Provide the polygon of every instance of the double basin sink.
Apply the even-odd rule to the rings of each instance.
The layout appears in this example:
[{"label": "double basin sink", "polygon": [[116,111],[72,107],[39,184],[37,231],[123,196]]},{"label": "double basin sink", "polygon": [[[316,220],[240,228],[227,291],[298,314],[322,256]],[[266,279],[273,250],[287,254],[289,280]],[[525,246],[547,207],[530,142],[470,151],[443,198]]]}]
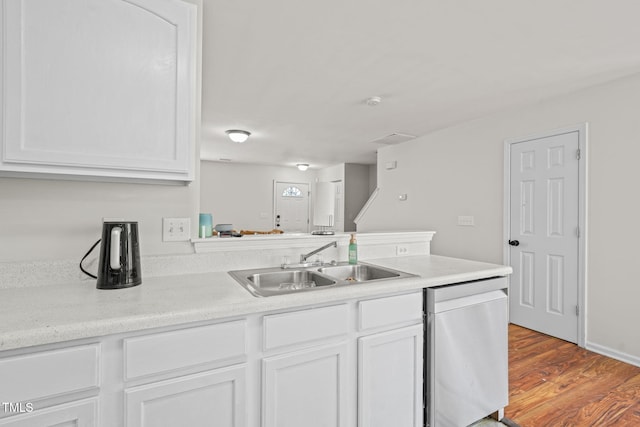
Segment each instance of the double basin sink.
[{"label": "double basin sink", "polygon": [[324,289],[340,286],[346,286],[382,280],[397,279],[416,276],[415,275],[391,269],[364,263],[353,265],[345,263],[340,264],[294,269],[272,268],[230,271],[229,274],[254,296],[263,297]]}]

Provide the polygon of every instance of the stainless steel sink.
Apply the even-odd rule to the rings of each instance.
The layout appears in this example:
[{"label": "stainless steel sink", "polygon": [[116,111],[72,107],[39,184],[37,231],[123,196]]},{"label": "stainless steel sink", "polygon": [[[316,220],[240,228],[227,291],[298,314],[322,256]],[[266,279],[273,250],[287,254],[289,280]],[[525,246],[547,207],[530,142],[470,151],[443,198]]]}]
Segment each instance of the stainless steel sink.
[{"label": "stainless steel sink", "polygon": [[256,296],[269,296],[310,290],[320,287],[335,285],[337,281],[312,270],[307,269],[297,270],[284,270],[280,268],[272,268],[270,269],[263,269],[232,271],[228,273],[233,277],[244,287]]},{"label": "stainless steel sink", "polygon": [[254,296],[263,297],[310,291],[314,290],[330,288],[338,286],[346,286],[380,280],[389,280],[415,276],[415,275],[382,267],[361,263],[352,266],[346,263],[341,263],[336,265],[289,270],[279,268],[270,268],[230,271],[229,274]]},{"label": "stainless steel sink", "polygon": [[376,266],[361,264],[355,265],[343,265],[323,267],[318,270],[320,272],[328,275],[342,281],[360,282],[383,279],[394,278],[400,277],[401,273],[396,271]]}]

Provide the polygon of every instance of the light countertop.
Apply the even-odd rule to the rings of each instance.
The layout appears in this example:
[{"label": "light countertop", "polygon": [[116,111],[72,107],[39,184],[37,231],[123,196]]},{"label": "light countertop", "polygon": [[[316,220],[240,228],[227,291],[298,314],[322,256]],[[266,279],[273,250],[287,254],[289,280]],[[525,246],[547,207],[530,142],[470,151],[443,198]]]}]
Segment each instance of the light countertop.
[{"label": "light countertop", "polygon": [[141,286],[117,290],[97,290],[94,281],[81,281],[62,285],[0,289],[0,351],[45,344],[181,324],[240,316],[271,311],[402,292],[440,285],[507,275],[511,273],[511,267],[467,260],[431,255],[422,255],[369,260],[365,262],[418,275],[410,278],[375,282],[262,298],[254,297],[225,272],[218,272],[147,278]]}]

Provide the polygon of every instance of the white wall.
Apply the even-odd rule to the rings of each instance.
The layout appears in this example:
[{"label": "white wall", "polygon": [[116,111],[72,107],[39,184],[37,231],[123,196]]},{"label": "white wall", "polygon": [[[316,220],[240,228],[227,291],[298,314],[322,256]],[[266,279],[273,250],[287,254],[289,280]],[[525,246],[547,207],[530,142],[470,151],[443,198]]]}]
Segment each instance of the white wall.
[{"label": "white wall", "polygon": [[[303,172],[293,167],[285,167],[248,164],[201,161],[201,212],[213,214],[213,224],[222,223],[233,224],[236,229],[244,229],[265,231],[274,229],[273,214],[273,181],[308,183],[311,191],[317,173],[312,169]],[[313,206],[311,197],[310,206]]]},{"label": "white wall", "polygon": [[[378,184],[381,190],[374,205],[359,225],[359,230],[368,231],[377,229],[398,230],[416,228],[437,230],[432,246],[432,253],[496,262],[502,262],[503,247],[503,145],[506,138],[520,137],[584,122],[589,122],[588,145],[588,181],[587,342],[634,357],[640,363],[640,311],[637,307],[640,300],[640,289],[637,266],[640,259],[640,229],[635,221],[640,213],[639,185],[640,181],[640,74],[530,106],[525,107],[436,132],[407,143],[379,150],[378,166],[396,159],[399,168],[389,171],[378,168]],[[474,215],[476,227],[460,227],[456,225],[457,215]],[[408,192],[408,201],[397,201],[397,194]]]},{"label": "white wall", "polygon": [[344,181],[345,177],[345,164],[341,163],[336,165],[317,170],[317,177],[319,181],[325,182],[340,181]]},{"label": "white wall", "polygon": [[[103,217],[122,218],[139,221],[141,256],[192,253],[193,249],[190,242],[162,242],[162,217],[191,217],[192,237],[196,236],[199,211],[214,213],[215,223],[231,222],[245,228],[272,229],[272,217],[273,179],[288,180],[313,183],[316,179],[313,170],[301,172],[294,168],[283,168],[252,165],[234,165],[201,161],[202,177],[189,185],[169,185],[70,181],[50,178],[42,179],[0,178],[0,262],[19,262],[80,259],[93,243],[100,238]],[[269,213],[267,219],[255,221],[262,211]],[[201,181],[204,206],[199,209]],[[96,247],[94,258],[99,253]]]},{"label": "white wall", "polygon": [[[52,179],[34,179],[0,178],[0,262],[75,259],[79,261],[92,244],[101,237],[102,217],[121,218],[139,221],[141,256],[193,252],[190,242],[162,242],[162,217],[188,217],[194,220],[199,194],[197,182],[187,185],[169,185],[68,181]],[[97,247],[93,256],[99,254]]]}]

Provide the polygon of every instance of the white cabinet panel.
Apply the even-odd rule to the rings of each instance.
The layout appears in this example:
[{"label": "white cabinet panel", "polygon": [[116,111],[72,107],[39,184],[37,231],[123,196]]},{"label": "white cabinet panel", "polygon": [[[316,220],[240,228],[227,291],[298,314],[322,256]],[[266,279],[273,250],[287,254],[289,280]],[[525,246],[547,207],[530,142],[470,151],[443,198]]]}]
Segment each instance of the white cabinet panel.
[{"label": "white cabinet panel", "polygon": [[124,339],[125,379],[128,380],[152,374],[156,374],[212,362],[227,360],[238,360],[246,356],[246,322],[244,320],[154,334]]},{"label": "white cabinet panel", "polygon": [[347,368],[347,342],[336,345],[315,347],[311,350],[303,351],[263,359],[262,403],[263,427],[346,427],[348,406],[347,393],[348,387]]},{"label": "white cabinet panel", "polygon": [[360,338],[358,346],[358,427],[421,427],[423,419],[423,327],[422,324]]},{"label": "white cabinet panel", "polygon": [[264,319],[264,349],[268,350],[284,346],[301,343],[306,343],[332,337],[346,335],[349,328],[348,320],[349,306],[345,304],[317,308],[265,316]]},{"label": "white cabinet panel", "polygon": [[91,427],[98,426],[97,413],[97,398],[61,405],[20,415],[6,419],[0,420],[0,426],[5,427]]},{"label": "white cabinet panel", "polygon": [[359,326],[360,330],[396,325],[400,326],[404,323],[421,321],[423,317],[423,303],[422,292],[416,292],[412,293],[362,301],[358,303],[359,315]]},{"label": "white cabinet panel", "polygon": [[240,365],[155,383],[125,390],[126,412],[126,427],[174,427],[178,426],[201,427],[244,427],[246,423],[246,365]]},{"label": "white cabinet panel", "polygon": [[4,358],[0,358],[0,396],[4,401],[13,402],[25,402],[57,396],[63,394],[91,389],[99,387],[99,354],[100,346],[96,345],[77,346],[59,350],[45,351],[19,356]]},{"label": "white cabinet panel", "polygon": [[4,30],[3,66],[3,147],[0,170],[18,172],[44,172],[73,175],[191,180],[194,156],[196,56],[196,6],[177,0],[4,0],[1,19]]}]

